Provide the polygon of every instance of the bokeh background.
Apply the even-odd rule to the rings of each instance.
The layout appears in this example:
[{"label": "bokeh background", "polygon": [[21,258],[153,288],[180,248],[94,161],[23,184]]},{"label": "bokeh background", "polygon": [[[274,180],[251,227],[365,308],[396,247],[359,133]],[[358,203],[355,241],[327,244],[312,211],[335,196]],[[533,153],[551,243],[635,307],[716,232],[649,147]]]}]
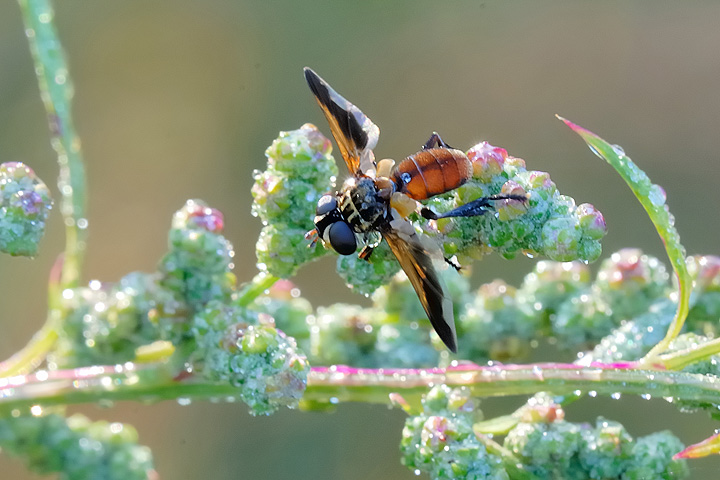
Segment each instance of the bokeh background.
[{"label": "bokeh background", "polygon": [[[164,251],[171,215],[189,198],[202,198],[226,214],[227,234],[237,248],[237,277],[247,281],[254,273],[254,243],[261,224],[250,215],[251,170],[264,166],[264,150],[279,132],[311,122],[330,133],[302,78],[302,67],[309,64],[380,126],[382,133],[377,155],[399,158],[415,151],[435,129],[450,143],[464,149],[484,139],[526,160],[529,168],[548,171],[563,193],[598,206],[610,227],[604,245],[605,255],[631,245],[662,257],[662,247],[649,221],[622,181],[553,115],[557,112],[620,145],[665,190],[689,253],[719,254],[720,148],[720,5],[716,2],[453,1],[325,2],[214,0],[197,1],[65,0],[56,3],[56,24],[68,55],[76,87],[75,118],[84,148],[90,185],[90,240],[84,279],[113,281],[132,270],[151,271]],[[163,479],[317,479],[414,478],[399,462],[398,444],[405,414],[382,407],[343,404],[334,413],[281,412],[269,418],[251,418],[243,406],[202,403],[145,405],[127,402],[110,409],[82,408],[91,417],[134,423],[144,443],[151,446]],[[17,4],[0,1],[0,161],[26,161],[55,190],[57,171]],[[56,209],[38,258],[31,260],[0,256],[0,356],[6,357],[24,344],[45,319],[45,280],[55,256],[64,248],[61,221]],[[598,413],[623,422],[635,436],[670,427],[687,443],[702,440],[719,427],[704,414],[682,415],[663,401],[588,399],[568,410],[570,420],[593,420]],[[339,282],[330,258],[304,268],[295,280],[315,306],[339,301],[362,302]],[[488,258],[474,269],[477,283],[499,277],[517,285],[534,261]],[[33,479],[16,460],[1,456],[0,478]],[[706,460],[691,463],[694,479],[716,479],[720,461]],[[507,411],[508,401],[483,403],[488,415]]]}]

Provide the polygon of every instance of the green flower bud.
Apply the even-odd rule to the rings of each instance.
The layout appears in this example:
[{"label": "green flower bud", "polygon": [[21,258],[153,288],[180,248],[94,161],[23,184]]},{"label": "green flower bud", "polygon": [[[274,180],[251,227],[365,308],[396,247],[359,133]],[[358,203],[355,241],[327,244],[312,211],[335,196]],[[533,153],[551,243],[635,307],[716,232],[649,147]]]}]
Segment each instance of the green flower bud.
[{"label": "green flower bud", "polygon": [[600,241],[606,231],[603,217],[592,205],[586,204],[577,207],[571,198],[561,195],[547,173],[526,170],[524,161],[507,155],[505,150],[491,146],[484,142],[470,149],[467,154],[473,164],[474,178],[460,188],[426,201],[427,206],[439,212],[443,212],[484,196],[496,194],[527,195],[527,202],[512,200],[494,201],[495,214],[433,221],[423,229],[427,234],[440,236],[447,254],[457,254],[462,260],[466,257],[479,258],[490,251],[496,251],[507,258],[512,258],[518,253],[533,255],[543,255],[551,259],[561,261],[580,260],[588,262],[597,259],[601,252]]},{"label": "green flower bud", "polygon": [[587,478],[579,475],[582,471],[578,456],[581,440],[581,428],[577,425],[563,420],[550,423],[520,423],[509,432],[503,445],[520,458],[527,471],[539,479],[562,478]]},{"label": "green flower bud", "polygon": [[519,304],[516,299],[516,289],[501,281],[497,280],[491,283],[483,285],[458,314],[458,356],[478,362],[484,362],[488,360],[509,361],[525,357],[530,349],[530,342],[538,333],[540,317],[523,305]]},{"label": "green flower bud", "polygon": [[599,417],[594,429],[582,429],[581,434],[579,459],[582,466],[589,474],[589,478],[598,479],[620,478],[622,473],[628,468],[632,460],[633,440],[622,424]]},{"label": "green flower bud", "polygon": [[185,298],[186,302],[196,311],[202,309],[205,304],[214,299],[219,300],[228,299],[235,290],[235,278],[231,271],[234,266],[232,262],[234,255],[232,244],[220,233],[222,229],[222,215],[216,210],[209,208],[204,202],[197,200],[190,200],[173,217],[172,227],[169,233],[169,251],[160,262],[159,269],[163,277],[161,282],[163,286]]},{"label": "green flower bud", "polygon": [[460,478],[504,480],[509,479],[501,458],[488,452],[473,431],[472,426],[478,412],[473,411],[473,406],[466,389],[451,389],[445,386],[436,386],[422,399],[424,411],[421,415],[409,417],[406,421],[401,442],[402,463],[418,473],[426,472],[434,479],[453,479]]},{"label": "green flower bud", "polygon": [[603,297],[609,304],[618,320],[625,320],[646,311],[651,303],[668,294],[670,289],[669,276],[664,265],[657,258],[645,255],[638,249],[622,249],[603,261],[598,272],[595,284]]},{"label": "green flower bud", "polygon": [[632,320],[624,322],[598,343],[592,351],[583,355],[576,363],[583,365],[588,365],[592,362],[610,363],[622,361],[631,361],[638,360],[643,356],[663,338],[674,316],[676,309],[676,304],[668,299],[661,299],[649,307],[648,312],[637,316]]},{"label": "green flower bud", "polygon": [[331,153],[331,143],[313,125],[305,124],[300,129],[282,133],[266,151],[267,170],[254,172],[255,183],[252,189],[253,200],[252,213],[263,221],[263,229],[256,247],[259,269],[279,277],[287,278],[293,275],[301,265],[327,253],[319,241],[313,248],[309,248],[310,242],[305,239],[305,234],[314,228],[313,220],[317,203],[320,197],[332,189],[338,173],[337,167]]},{"label": "green flower bud", "polygon": [[155,474],[150,450],[146,447],[137,445],[137,433],[132,426],[117,423],[93,422],[81,415],[75,415],[66,419],[56,413],[39,416],[22,415],[17,417],[9,416],[0,420],[0,446],[6,452],[16,456],[24,457],[30,469],[40,474],[57,473],[60,480],[88,480],[100,478],[110,480],[146,480]]},{"label": "green flower bud", "polygon": [[578,261],[569,262],[538,261],[531,273],[525,277],[517,295],[525,303],[531,306],[532,310],[541,314],[544,318],[542,323],[547,324],[562,303],[575,292],[588,288],[590,281],[590,271],[584,263]]},{"label": "green flower bud", "polygon": [[673,455],[684,449],[683,443],[669,431],[662,431],[637,439],[632,448],[632,462],[622,476],[622,480],[643,480],[649,478],[667,480],[684,479],[689,477],[689,471],[686,460],[673,460]]},{"label": "green flower bud", "polygon": [[138,347],[160,340],[168,340],[177,345],[186,336],[189,328],[188,308],[173,292],[160,285],[160,275],[134,272],[125,276],[116,284],[103,284],[98,281],[91,281],[88,287],[69,289],[63,292],[63,305],[67,315],[56,347],[49,357],[49,363],[57,367],[68,368],[87,365],[121,363],[132,360]]},{"label": "green flower bud", "polygon": [[429,322],[423,320],[428,323],[423,327],[421,322],[383,324],[376,328],[377,332],[375,347],[373,354],[373,363],[375,367],[384,368],[414,368],[433,367],[438,365],[439,355],[438,349],[430,342],[430,335]]},{"label": "green flower bud", "polygon": [[687,328],[694,331],[702,332],[709,336],[717,337],[719,330],[717,321],[720,316],[720,257],[714,256],[696,256],[687,258],[689,271],[695,283],[691,300],[691,308],[686,321]]},{"label": "green flower bud", "polygon": [[364,309],[355,305],[335,304],[328,307],[319,307],[314,317],[309,317],[308,322],[310,330],[310,344],[309,357],[314,365],[327,365],[342,364],[364,367],[373,365],[370,355],[374,348],[377,333],[373,319],[379,313],[370,309]]},{"label": "green flower bud", "polygon": [[303,350],[309,350],[309,341],[310,333],[307,318],[313,314],[313,309],[309,301],[302,297],[299,289],[290,280],[279,280],[269,290],[269,294],[258,297],[250,306],[251,310],[266,313],[273,317],[278,328],[295,339]]},{"label": "green flower bud", "polygon": [[612,331],[620,323],[613,314],[613,310],[594,288],[575,294],[560,305],[556,315],[552,319],[552,330],[562,347],[567,349],[584,350],[592,346]]},{"label": "green flower bud", "polygon": [[339,255],[337,261],[337,272],[352,290],[367,296],[371,294],[381,286],[387,284],[395,274],[399,272],[400,266],[397,260],[385,242],[384,242],[374,249],[372,254],[368,261],[362,260],[356,255]]},{"label": "green flower bud", "polygon": [[296,407],[305,389],[309,365],[304,355],[298,351],[295,341],[276,328],[274,321],[269,315],[233,305],[211,302],[203,312],[195,316],[193,329],[198,347],[197,353],[202,360],[202,372],[207,379],[231,383],[239,389],[238,395],[250,408],[252,414],[271,414],[281,406]]},{"label": "green flower bud", "polygon": [[37,252],[38,245],[44,233],[47,219],[52,206],[52,201],[47,187],[31,168],[20,162],[7,162],[0,165],[0,251],[16,256],[34,256]]}]

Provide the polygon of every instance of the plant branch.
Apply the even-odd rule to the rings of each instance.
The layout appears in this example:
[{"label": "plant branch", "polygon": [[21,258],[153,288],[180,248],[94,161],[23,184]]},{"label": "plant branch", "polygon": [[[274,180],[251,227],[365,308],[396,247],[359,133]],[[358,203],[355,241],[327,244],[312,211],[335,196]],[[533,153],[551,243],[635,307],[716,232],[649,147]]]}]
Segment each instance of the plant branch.
[{"label": "plant branch", "polygon": [[51,144],[57,155],[59,170],[58,186],[62,197],[60,209],[65,221],[66,236],[65,257],[60,284],[63,289],[78,286],[86,243],[87,228],[86,207],[86,178],[81,149],[80,139],[76,133],[71,116],[71,101],[73,94],[73,88],[64,54],[53,23],[54,13],[48,0],[18,0],[22,12],[26,33],[33,58],[41,96],[47,115],[51,133]]},{"label": "plant branch", "polygon": [[[677,400],[691,400],[695,402],[720,403],[720,383],[707,381],[705,376],[680,372],[632,369],[630,364],[599,364],[588,367],[552,363],[542,364],[490,366],[469,365],[442,369],[359,369],[341,366],[312,368],[303,400],[313,404],[333,404],[341,402],[362,402],[390,404],[389,393],[398,393],[409,398],[424,393],[433,385],[466,386],[477,397],[524,395],[544,391],[559,395],[586,393],[593,395],[630,394],[659,397],[672,397]],[[51,372],[39,372],[32,375],[0,379],[0,411],[20,409],[36,405],[45,406],[129,400],[148,402],[182,398],[200,399],[233,397],[239,391],[230,385],[205,381],[195,375],[178,382],[166,364],[98,366]]]},{"label": "plant branch", "polygon": [[46,111],[51,134],[51,145],[56,152],[59,168],[58,187],[61,194],[61,213],[64,218],[66,237],[65,252],[53,267],[48,292],[48,316],[45,323],[25,347],[0,364],[0,378],[27,372],[38,366],[55,344],[63,316],[61,294],[64,289],[78,286],[86,245],[87,229],[86,206],[86,179],[79,138],[76,133],[71,115],[71,103],[73,88],[60,42],[53,24],[54,13],[48,0],[19,0],[42,100]]},{"label": "plant branch", "polygon": [[680,370],[691,364],[701,361],[706,360],[713,355],[720,353],[720,338],[702,343],[693,348],[689,348],[668,354],[662,355],[658,358],[658,362],[662,364],[667,370]]},{"label": "plant branch", "polygon": [[279,278],[269,273],[261,272],[256,275],[253,279],[240,290],[236,303],[239,307],[245,307],[262,294],[279,280]]}]

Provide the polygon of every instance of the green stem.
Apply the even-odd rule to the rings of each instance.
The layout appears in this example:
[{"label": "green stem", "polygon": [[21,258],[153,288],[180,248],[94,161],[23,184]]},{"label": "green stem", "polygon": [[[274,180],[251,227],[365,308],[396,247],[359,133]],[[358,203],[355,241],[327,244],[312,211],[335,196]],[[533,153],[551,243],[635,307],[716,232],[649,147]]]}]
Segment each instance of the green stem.
[{"label": "green stem", "polygon": [[64,255],[53,269],[48,294],[49,311],[46,322],[25,347],[0,364],[0,378],[30,371],[38,366],[53,347],[58,337],[64,315],[61,294],[64,289],[78,286],[86,243],[87,230],[86,207],[86,179],[79,138],[76,133],[71,116],[71,103],[73,88],[60,42],[53,24],[54,13],[48,0],[18,0],[25,26],[25,30],[34,62],[40,92],[47,115],[51,133],[51,144],[57,155],[59,168],[58,187],[61,194],[61,213],[64,218],[66,242]]},{"label": "green stem", "polygon": [[27,345],[7,359],[0,363],[0,378],[18,375],[29,372],[38,367],[47,353],[53,346],[58,337],[57,324],[49,319],[44,326],[38,331],[33,336]]},{"label": "green stem", "polygon": [[79,140],[71,116],[71,101],[73,94],[73,88],[67,65],[53,21],[54,13],[48,0],[18,0],[22,13],[30,48],[32,54],[42,100],[46,111],[52,137],[51,144],[56,152],[59,166],[58,186],[62,197],[60,210],[64,218],[66,233],[65,257],[60,284],[63,289],[78,286],[86,243],[87,230],[86,207],[86,178]]},{"label": "green stem", "polygon": [[45,323],[41,329],[35,333],[27,345],[6,360],[0,363],[0,378],[29,373],[40,365],[48,352],[52,349],[58,337],[64,315],[61,306],[61,290],[59,285],[63,263],[63,257],[59,256],[52,268],[48,285],[48,315]]},{"label": "green stem", "polygon": [[[677,400],[690,400],[697,403],[720,404],[720,383],[708,382],[705,376],[678,372],[647,370],[620,369],[609,366],[578,367],[566,364],[506,365],[500,367],[475,367],[467,369],[427,369],[383,370],[318,368],[310,372],[303,400],[311,404],[325,404],[343,402],[359,402],[390,404],[389,393],[398,393],[404,397],[423,394],[433,385],[443,383],[454,387],[463,386],[469,388],[475,397],[522,395],[532,394],[543,391],[558,395],[572,395],[581,392],[604,395],[615,393],[660,397],[672,397]],[[30,376],[0,379],[0,411],[5,412],[37,405],[45,406],[129,400],[147,402],[183,398],[203,399],[229,397],[237,394],[237,389],[230,385],[207,382],[197,378],[175,381],[171,369],[166,364],[142,365],[127,364],[123,366],[99,366],[52,372],[39,372]]]},{"label": "green stem", "polygon": [[235,303],[239,306],[245,307],[262,294],[279,280],[279,278],[268,273],[261,272],[256,275],[251,282],[245,285],[241,290]]},{"label": "green stem", "polygon": [[697,347],[686,349],[660,356],[658,360],[667,370],[680,370],[687,366],[700,361],[706,360],[711,356],[720,353],[720,338],[697,345]]}]

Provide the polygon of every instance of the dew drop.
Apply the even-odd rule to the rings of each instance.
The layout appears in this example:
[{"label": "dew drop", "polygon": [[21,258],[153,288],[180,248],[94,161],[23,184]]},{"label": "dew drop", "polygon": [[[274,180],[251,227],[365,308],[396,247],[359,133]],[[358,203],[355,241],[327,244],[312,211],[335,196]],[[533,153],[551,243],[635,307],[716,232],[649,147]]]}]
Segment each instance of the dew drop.
[{"label": "dew drop", "polygon": [[595,398],[597,396],[597,392],[592,390],[588,392],[588,396],[593,397],[591,398]]},{"label": "dew drop", "polygon": [[659,207],[665,204],[666,200],[666,194],[663,188],[658,185],[654,184],[650,187],[647,196],[650,201],[654,206]]},{"label": "dew drop", "polygon": [[649,394],[646,393],[641,395],[641,398],[645,400],[649,400],[653,397]]},{"label": "dew drop", "polygon": [[192,402],[192,400],[190,398],[186,397],[180,397],[177,399],[177,403],[182,406],[187,406],[191,404]]},{"label": "dew drop", "polygon": [[602,159],[604,159],[603,155],[593,146],[589,144],[588,145],[589,149],[597,156]]},{"label": "dew drop", "polygon": [[615,154],[619,157],[624,157],[625,155],[624,149],[619,145],[615,144],[611,146]]},{"label": "dew drop", "polygon": [[620,392],[616,392],[611,394],[611,398],[615,400],[619,400],[621,397],[622,396]]}]

